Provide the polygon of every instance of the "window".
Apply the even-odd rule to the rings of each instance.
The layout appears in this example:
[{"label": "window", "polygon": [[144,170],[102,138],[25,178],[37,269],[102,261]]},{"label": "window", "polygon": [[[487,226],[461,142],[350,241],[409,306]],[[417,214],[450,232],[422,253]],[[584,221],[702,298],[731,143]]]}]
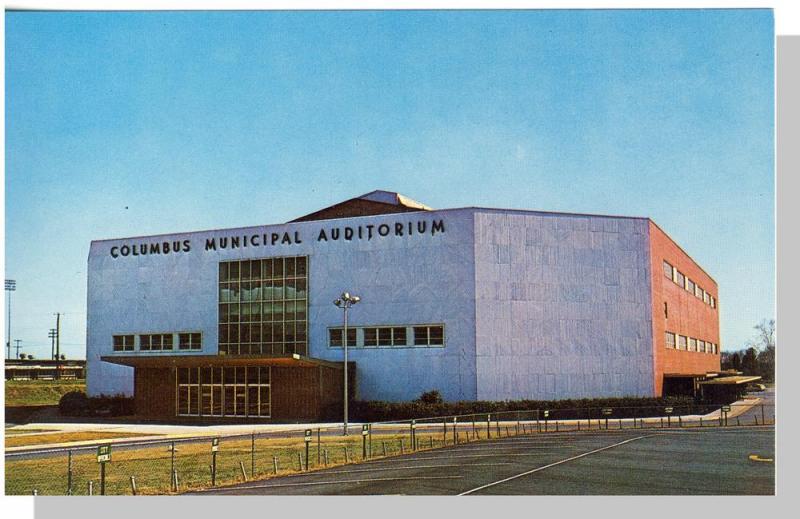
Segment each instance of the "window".
[{"label": "window", "polygon": [[710,298],[710,304],[712,308],[716,308],[716,300],[712,295]]},{"label": "window", "polygon": [[134,335],[114,335],[113,338],[113,351],[134,351]]},{"label": "window", "polygon": [[678,343],[677,348],[681,350],[687,350],[687,338],[686,336],[678,335]]},{"label": "window", "polygon": [[281,354],[292,353],[307,354],[307,256],[297,256],[221,262],[219,268],[219,354]]},{"label": "window", "polygon": [[663,267],[664,275],[671,280],[673,279],[673,269],[672,265],[665,261],[663,263]]},{"label": "window", "polygon": [[179,350],[199,350],[202,348],[201,341],[201,333],[179,333]]},{"label": "window", "polygon": [[420,346],[421,345],[444,345],[444,337],[443,326],[439,325],[440,326],[417,326],[413,327],[414,341],[414,345]]},{"label": "window", "polygon": [[668,303],[666,302],[664,302],[664,316],[666,320],[668,317]]},{"label": "window", "polygon": [[140,335],[140,350],[145,351],[152,351],[173,350],[173,336],[171,333],[167,334],[158,333],[160,334],[146,334]]},{"label": "window", "polygon": [[692,294],[696,293],[695,292],[695,284],[692,280],[687,277],[686,280],[687,284],[686,285],[686,290]]},{"label": "window", "polygon": [[689,338],[689,342],[688,351],[699,351],[697,348],[697,339],[695,338]]},{"label": "window", "polygon": [[670,332],[666,332],[665,337],[665,344],[667,348],[675,349],[676,344],[675,342],[676,338],[675,334]]},{"label": "window", "polygon": [[703,352],[707,352],[706,347],[706,343],[702,340],[698,340],[698,351]]},{"label": "window", "polygon": [[676,275],[675,282],[682,288],[686,287],[685,286],[685,277],[681,272],[676,270]]},{"label": "window", "polygon": [[713,346],[712,349],[714,354],[719,354],[719,349],[717,344],[716,343],[711,346]]},{"label": "window", "polygon": [[[331,328],[329,331],[329,345],[332,347],[343,347],[343,328]],[[357,341],[356,328],[348,327],[348,331],[347,335],[348,339],[348,347],[355,346],[357,345]]]},{"label": "window", "polygon": [[695,293],[694,291],[695,296],[701,299],[702,299],[703,290],[699,285],[695,285]]},{"label": "window", "polygon": [[703,291],[703,300],[706,304],[710,304],[710,296],[707,292]]},{"label": "window", "polygon": [[269,367],[247,366],[237,366],[235,367],[223,367],[178,368],[176,390],[177,416],[227,416],[250,417],[271,417],[271,371]]},{"label": "window", "polygon": [[364,347],[377,346],[406,346],[406,331],[405,327],[368,327],[364,329]]}]

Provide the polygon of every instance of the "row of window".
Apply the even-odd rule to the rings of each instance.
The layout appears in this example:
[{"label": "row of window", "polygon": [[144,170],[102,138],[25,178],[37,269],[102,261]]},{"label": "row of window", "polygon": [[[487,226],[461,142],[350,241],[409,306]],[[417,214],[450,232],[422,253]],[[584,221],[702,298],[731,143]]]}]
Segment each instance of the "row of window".
[{"label": "row of window", "polygon": [[180,416],[226,416],[249,417],[271,417],[271,372],[269,367],[218,367],[178,368],[176,380],[176,414]]},{"label": "row of window", "polygon": [[674,332],[666,332],[665,339],[666,348],[670,349],[674,349],[704,353],[719,354],[719,348],[717,344],[702,340],[673,333]]},{"label": "row of window", "polygon": [[675,267],[666,261],[663,262],[664,275],[676,284],[713,308],[717,308],[717,303],[716,299],[689,278],[682,273]]},{"label": "row of window", "polygon": [[[350,327],[347,332],[347,347],[415,347],[444,346],[444,325],[417,325],[415,326]],[[344,328],[329,328],[329,347],[344,347]]]},{"label": "row of window", "polygon": [[[138,350],[143,351],[156,351],[173,350],[175,335],[179,336],[177,344],[179,350],[201,350],[202,346],[201,333],[194,332],[192,333],[176,333],[140,334],[138,337]],[[113,351],[136,351],[136,335],[113,335]]]},{"label": "row of window", "polygon": [[307,274],[307,258],[303,256],[291,257],[267,258],[262,259],[225,262],[219,263],[219,283],[253,280],[261,280],[295,278],[305,278]]}]

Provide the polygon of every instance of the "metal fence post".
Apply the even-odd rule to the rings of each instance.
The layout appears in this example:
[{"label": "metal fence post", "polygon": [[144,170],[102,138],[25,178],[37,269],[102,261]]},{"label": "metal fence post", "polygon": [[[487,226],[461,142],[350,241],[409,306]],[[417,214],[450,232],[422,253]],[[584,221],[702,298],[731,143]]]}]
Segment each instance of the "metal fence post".
[{"label": "metal fence post", "polygon": [[491,439],[491,414],[487,414],[487,439]]},{"label": "metal fence post", "polygon": [[349,463],[348,454],[348,450],[346,445],[344,448],[344,454],[345,464]]},{"label": "metal fence post", "polygon": [[173,441],[172,440],[170,449],[171,451],[171,466],[170,473],[173,474],[175,473],[175,442]]},{"label": "metal fence post", "polygon": [[130,483],[131,487],[132,495],[136,496],[137,494],[137,489],[136,485],[135,478],[134,476],[130,476]]},{"label": "metal fence post", "polygon": [[325,467],[327,467],[329,463],[328,456],[328,450],[326,449],[324,449],[324,461]]},{"label": "metal fence post", "polygon": [[72,463],[72,450],[68,450],[67,485],[67,495],[72,495],[73,491],[72,490],[73,470]]},{"label": "metal fence post", "polygon": [[242,475],[244,482],[248,482],[248,478],[247,474],[245,470],[244,464],[241,460],[239,463]]},{"label": "metal fence post", "polygon": [[89,496],[92,496],[93,494],[93,481],[89,480],[88,483],[88,489],[87,491]]},{"label": "metal fence post", "polygon": [[385,458],[387,455],[387,448],[386,441],[382,441],[382,445],[383,455]]},{"label": "metal fence post", "polygon": [[278,460],[276,455],[273,455],[273,470],[274,474],[277,474],[278,472]]},{"label": "metal fence post", "polygon": [[319,427],[317,429],[317,465],[318,467],[321,463],[321,431]]},{"label": "metal fence post", "polygon": [[760,405],[761,411],[762,421],[762,425],[764,425],[766,424],[765,417],[764,404],[762,404]]},{"label": "metal fence post", "polygon": [[[255,476],[255,433],[254,431],[251,435],[251,476]],[[245,475],[245,479],[246,481],[246,477]]]}]

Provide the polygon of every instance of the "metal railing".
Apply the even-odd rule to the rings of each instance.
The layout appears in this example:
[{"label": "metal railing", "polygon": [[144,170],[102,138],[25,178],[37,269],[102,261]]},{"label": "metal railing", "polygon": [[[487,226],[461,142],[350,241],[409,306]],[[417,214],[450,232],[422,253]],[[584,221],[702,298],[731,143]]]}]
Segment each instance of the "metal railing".
[{"label": "metal railing", "polygon": [[470,442],[518,436],[640,429],[709,428],[774,424],[774,405],[764,403],[752,405],[688,405],[669,407],[640,407],[541,409],[470,414],[351,425],[349,436],[343,436],[341,424],[310,429],[300,426],[296,429],[218,436],[216,441],[210,436],[141,441],[113,442],[110,461],[98,463],[98,446],[110,444],[105,442],[68,449],[46,449],[23,452],[7,452],[5,459],[5,490],[7,495],[91,495],[172,494],[258,479],[300,473],[379,458],[388,458],[416,451],[435,449]]}]

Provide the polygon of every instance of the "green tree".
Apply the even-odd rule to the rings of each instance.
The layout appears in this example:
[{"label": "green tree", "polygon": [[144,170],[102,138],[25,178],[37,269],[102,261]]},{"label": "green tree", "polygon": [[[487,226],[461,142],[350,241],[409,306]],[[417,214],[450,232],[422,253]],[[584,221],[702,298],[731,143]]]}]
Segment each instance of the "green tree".
[{"label": "green tree", "polygon": [[753,347],[751,347],[746,350],[744,355],[741,361],[741,369],[745,375],[757,375],[759,372],[759,367],[757,359],[757,350]]}]

